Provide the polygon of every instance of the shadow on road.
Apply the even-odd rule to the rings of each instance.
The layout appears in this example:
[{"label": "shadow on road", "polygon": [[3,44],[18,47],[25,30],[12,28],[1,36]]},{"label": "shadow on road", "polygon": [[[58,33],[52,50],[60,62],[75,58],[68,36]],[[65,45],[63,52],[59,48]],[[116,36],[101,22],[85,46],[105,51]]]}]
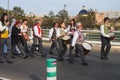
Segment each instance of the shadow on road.
[{"label": "shadow on road", "polygon": [[30,80],[41,80],[41,79],[34,75],[30,75],[28,76],[32,79]]}]

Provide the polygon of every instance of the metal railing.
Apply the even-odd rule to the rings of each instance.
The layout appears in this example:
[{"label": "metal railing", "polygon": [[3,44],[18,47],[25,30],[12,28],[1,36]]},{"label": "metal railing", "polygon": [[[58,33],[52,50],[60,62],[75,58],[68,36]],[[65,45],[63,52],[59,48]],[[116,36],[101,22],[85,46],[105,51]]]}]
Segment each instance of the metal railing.
[{"label": "metal railing", "polygon": [[[100,31],[98,30],[82,30],[85,37],[85,40],[96,41],[100,41]],[[120,42],[120,31],[114,31],[115,35],[115,40],[114,38],[113,42]],[[48,38],[49,29],[42,29],[43,31],[43,37]]]}]

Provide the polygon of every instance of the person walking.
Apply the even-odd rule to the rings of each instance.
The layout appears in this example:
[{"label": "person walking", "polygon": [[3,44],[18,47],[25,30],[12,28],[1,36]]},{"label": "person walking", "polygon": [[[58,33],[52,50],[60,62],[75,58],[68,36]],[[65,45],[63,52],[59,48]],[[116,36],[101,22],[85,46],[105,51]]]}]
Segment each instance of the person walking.
[{"label": "person walking", "polygon": [[58,29],[58,24],[59,23],[55,22],[54,21],[53,26],[49,31],[49,38],[51,42],[52,40],[52,43],[50,49],[49,54],[56,54],[54,52],[54,48],[57,52],[58,55],[59,52],[58,39],[57,33]]},{"label": "person walking", "polygon": [[[0,36],[0,63],[4,63],[4,59],[7,61],[5,62],[12,64],[13,63],[10,59],[10,57],[14,57],[13,56],[11,49],[11,41],[9,35],[9,28],[8,28],[10,24],[10,22],[8,20],[8,15],[5,13],[3,13],[1,17],[0,26],[0,33],[1,31]],[[4,55],[4,45],[8,46],[7,47],[7,53],[8,54]]]},{"label": "person walking", "polygon": [[82,45],[84,41],[84,37],[82,31],[82,29],[83,27],[81,22],[80,22],[78,23],[77,24],[77,28],[73,36],[71,47],[72,50],[70,51],[72,51],[69,59],[67,60],[71,63],[74,63],[74,60],[76,56],[76,54],[79,54],[82,62],[82,66],[83,65],[87,66],[88,64],[86,61],[84,53],[84,50]]},{"label": "person walking", "polygon": [[38,51],[41,55],[41,57],[45,57],[47,54],[46,53],[43,49],[42,38],[42,31],[41,27],[42,21],[41,19],[37,20],[36,19],[36,23],[33,27],[33,43],[31,49],[31,54],[29,55],[33,56],[31,55],[36,51],[36,47],[38,47]]},{"label": "person walking", "polygon": [[101,59],[105,59],[104,60],[109,58],[107,57],[110,51],[111,47],[110,39],[111,35],[109,35],[110,27],[109,28],[110,19],[107,17],[105,17],[104,20],[104,25],[103,23],[100,27],[101,38],[100,36],[101,40]]}]

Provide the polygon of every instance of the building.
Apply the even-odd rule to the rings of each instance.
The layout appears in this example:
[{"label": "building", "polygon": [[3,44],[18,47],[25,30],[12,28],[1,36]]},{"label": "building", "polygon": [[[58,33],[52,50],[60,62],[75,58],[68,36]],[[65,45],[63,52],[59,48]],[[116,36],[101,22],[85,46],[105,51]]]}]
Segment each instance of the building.
[{"label": "building", "polygon": [[120,12],[106,11],[108,12],[104,12],[106,17],[109,17],[110,19],[115,18],[119,18],[120,16]]},{"label": "building", "polygon": [[105,16],[105,13],[104,12],[98,13],[100,12],[95,12],[95,16],[96,22],[98,24],[104,23],[103,22]]}]

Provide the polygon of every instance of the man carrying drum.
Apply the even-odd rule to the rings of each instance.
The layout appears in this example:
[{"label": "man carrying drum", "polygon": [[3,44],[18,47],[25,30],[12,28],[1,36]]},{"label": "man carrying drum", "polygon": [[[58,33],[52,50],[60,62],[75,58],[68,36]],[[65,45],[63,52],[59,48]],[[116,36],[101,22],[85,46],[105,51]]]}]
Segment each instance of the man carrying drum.
[{"label": "man carrying drum", "polygon": [[[79,54],[82,62],[82,66],[83,65],[87,66],[88,64],[85,59],[84,50],[82,46],[82,44],[84,41],[84,37],[81,31],[82,29],[82,25],[80,21],[78,24],[77,22],[77,28],[73,36],[71,47],[72,46],[71,50],[72,48],[72,54],[70,56],[69,61],[70,63],[74,63],[74,60],[76,56],[76,54]],[[74,49],[75,47],[75,51],[74,53]],[[75,52],[76,52],[76,53],[75,54]]]},{"label": "man carrying drum", "polygon": [[107,17],[105,17],[104,20],[104,25],[103,23],[100,27],[101,39],[101,59],[105,59],[104,60],[109,58],[107,57],[109,52],[111,48],[110,38],[114,35],[111,35],[110,32],[109,25],[110,19]]},{"label": "man carrying drum", "polygon": [[58,55],[58,59],[59,61],[63,61],[65,59],[63,57],[66,52],[67,48],[67,46],[63,39],[63,37],[67,36],[66,32],[67,33],[66,27],[64,22],[61,22],[60,24],[60,28],[58,30],[58,37],[59,37],[58,41],[59,47],[59,51],[60,51]]}]

